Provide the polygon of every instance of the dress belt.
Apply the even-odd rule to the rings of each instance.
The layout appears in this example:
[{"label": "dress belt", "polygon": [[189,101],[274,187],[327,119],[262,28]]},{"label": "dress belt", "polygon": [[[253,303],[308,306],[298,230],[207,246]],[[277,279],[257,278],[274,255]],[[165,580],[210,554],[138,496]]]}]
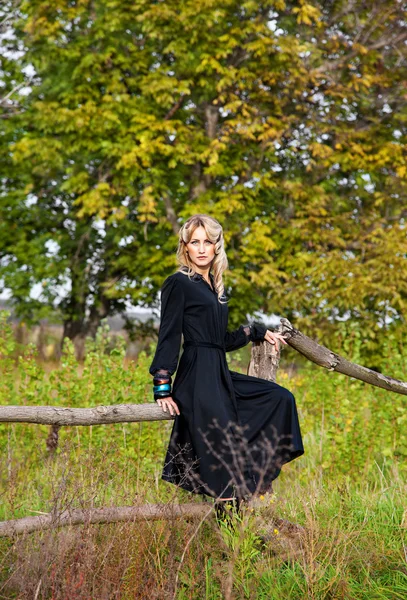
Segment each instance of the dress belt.
[{"label": "dress belt", "polygon": [[186,341],[185,341],[183,345],[184,348],[188,346],[199,346],[211,348],[217,348],[225,351],[225,347],[221,345],[215,343],[207,342]]}]

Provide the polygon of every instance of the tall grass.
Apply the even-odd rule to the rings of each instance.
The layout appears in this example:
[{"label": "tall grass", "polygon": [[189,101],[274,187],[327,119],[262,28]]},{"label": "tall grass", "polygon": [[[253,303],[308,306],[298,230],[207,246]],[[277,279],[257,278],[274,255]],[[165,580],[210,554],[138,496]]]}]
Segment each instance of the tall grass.
[{"label": "tall grass", "polygon": [[[295,392],[306,450],[305,455],[285,466],[274,484],[275,496],[260,497],[258,504],[227,521],[216,521],[208,501],[208,519],[85,525],[38,532],[0,541],[0,598],[38,599],[211,599],[299,600],[308,599],[399,599],[407,597],[407,480],[406,475],[405,398],[309,365],[290,377],[287,371],[280,371],[278,382]],[[4,520],[72,507],[85,509],[102,506],[199,501],[203,499],[161,481],[160,474],[172,422],[61,428],[58,450],[51,457],[44,442],[49,428],[35,425],[13,424],[0,426],[1,466],[1,495],[0,518]],[[124,363],[124,347],[119,345],[106,355],[105,332],[90,346],[86,363],[79,369],[69,343],[59,368],[50,371],[37,358],[33,347],[28,346],[17,359],[11,331],[3,318],[0,340],[1,361],[0,402],[4,404],[43,404],[73,406],[150,401],[151,379],[148,373],[149,356],[141,352],[137,362]],[[390,347],[382,366],[383,371],[403,380],[405,358]],[[285,531],[277,525],[276,517],[303,527],[300,533]],[[240,370],[235,361],[230,367]]]}]

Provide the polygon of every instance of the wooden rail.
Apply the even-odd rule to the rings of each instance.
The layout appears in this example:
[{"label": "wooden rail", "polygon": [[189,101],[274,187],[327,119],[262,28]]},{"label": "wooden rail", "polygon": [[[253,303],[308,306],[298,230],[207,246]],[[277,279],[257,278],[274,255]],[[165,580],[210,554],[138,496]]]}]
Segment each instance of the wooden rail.
[{"label": "wooden rail", "polygon": [[[52,425],[47,441],[48,448],[53,452],[58,444],[58,431],[61,426],[84,426],[131,422],[169,420],[175,418],[154,403],[122,404],[110,406],[100,406],[89,408],[70,408],[47,406],[0,406],[0,422],[8,423],[17,422]],[[105,523],[110,522],[176,518],[190,516],[204,516],[212,511],[213,505],[206,503],[192,503],[181,505],[149,505],[130,507],[110,507],[86,510],[78,509],[66,510],[57,515],[51,514],[32,516],[10,521],[0,522],[0,536],[12,536],[19,533],[26,533],[48,528],[85,523]],[[289,345],[313,362],[331,371],[335,371],[396,393],[407,395],[407,383],[387,376],[351,362],[309,338],[294,328],[288,320],[283,318],[277,331],[283,335]],[[254,342],[252,346],[251,358],[247,374],[270,380],[275,381],[280,359],[280,349],[266,342]]]},{"label": "wooden rail", "polygon": [[122,404],[107,406],[98,406],[90,408],[70,408],[47,406],[0,406],[0,422],[20,422],[49,425],[64,426],[84,426],[131,422],[166,420],[174,418],[156,404],[149,403],[141,404]]},{"label": "wooden rail", "polygon": [[[70,408],[46,406],[0,406],[0,422],[22,422],[52,425],[56,427],[65,425],[82,426],[117,423],[147,421],[166,420],[174,418],[154,403],[126,404],[108,406],[100,406],[89,408]],[[335,371],[384,389],[407,396],[407,383],[377,372],[349,361],[296,330],[287,319],[283,318],[277,331],[283,334],[288,344],[314,363],[325,368],[330,371]],[[275,381],[280,359],[280,350],[266,342],[255,342],[252,346],[251,360],[248,369],[249,374],[265,379]]]}]

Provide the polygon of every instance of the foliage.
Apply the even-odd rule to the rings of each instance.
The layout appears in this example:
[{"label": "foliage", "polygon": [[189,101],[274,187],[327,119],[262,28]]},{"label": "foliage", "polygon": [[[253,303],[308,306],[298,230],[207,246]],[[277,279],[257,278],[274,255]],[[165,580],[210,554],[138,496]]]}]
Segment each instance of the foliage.
[{"label": "foliage", "polygon": [[[5,50],[25,49],[18,61],[20,69],[32,64],[36,75],[30,79],[31,94],[11,97],[20,110],[5,119],[2,153],[7,173],[1,184],[0,275],[12,293],[17,312],[33,320],[51,311],[67,324],[67,336],[94,332],[101,318],[125,308],[125,301],[152,304],[164,277],[175,268],[176,233],[182,220],[194,212],[209,212],[224,224],[230,268],[225,283],[235,292],[231,305],[231,324],[258,310],[283,314],[312,335],[321,330],[327,336],[338,319],[349,318],[369,333],[372,345],[380,349],[380,335],[392,319],[393,326],[405,325],[406,274],[405,197],[406,96],[403,89],[406,54],[405,5],[395,0],[378,3],[373,7],[368,3],[267,0],[260,2],[169,1],[164,3],[121,0],[84,0],[77,3],[34,1],[20,3],[13,25],[16,38],[6,40]],[[42,284],[42,294],[35,300],[28,294],[33,283]]]}]

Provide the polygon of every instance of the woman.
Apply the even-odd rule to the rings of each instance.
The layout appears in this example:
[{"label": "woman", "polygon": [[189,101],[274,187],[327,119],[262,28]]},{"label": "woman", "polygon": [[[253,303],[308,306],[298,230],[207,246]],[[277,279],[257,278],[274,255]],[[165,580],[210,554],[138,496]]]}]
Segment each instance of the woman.
[{"label": "woman", "polygon": [[[161,318],[157,347],[149,371],[154,377],[154,398],[161,407],[175,417],[162,475],[163,479],[189,491],[213,497],[219,500],[239,500],[271,490],[271,482],[279,475],[282,465],[304,453],[294,396],[290,391],[273,382],[229,370],[225,353],[241,348],[251,341],[265,340],[272,344],[286,343],[282,336],[257,323],[240,327],[235,331],[227,331],[228,307],[221,276],[229,264],[225,253],[222,227],[217,220],[209,216],[198,214],[189,218],[180,229],[177,256],[180,268],[164,281],[161,291]],[[182,334],[184,339],[183,352],[177,369]],[[172,374],[177,371],[171,391]]]}]

